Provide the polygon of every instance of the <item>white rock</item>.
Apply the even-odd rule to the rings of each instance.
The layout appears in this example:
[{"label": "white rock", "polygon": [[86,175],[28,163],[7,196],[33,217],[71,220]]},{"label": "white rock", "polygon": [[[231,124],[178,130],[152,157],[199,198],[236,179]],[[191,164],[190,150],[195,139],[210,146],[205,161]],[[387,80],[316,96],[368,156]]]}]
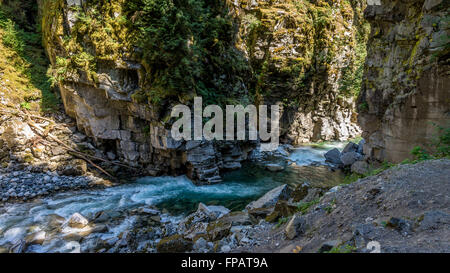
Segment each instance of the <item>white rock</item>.
[{"label": "white rock", "polygon": [[82,228],[86,227],[89,223],[89,222],[85,217],[78,213],[74,213],[70,218],[68,222],[69,227],[76,228]]}]

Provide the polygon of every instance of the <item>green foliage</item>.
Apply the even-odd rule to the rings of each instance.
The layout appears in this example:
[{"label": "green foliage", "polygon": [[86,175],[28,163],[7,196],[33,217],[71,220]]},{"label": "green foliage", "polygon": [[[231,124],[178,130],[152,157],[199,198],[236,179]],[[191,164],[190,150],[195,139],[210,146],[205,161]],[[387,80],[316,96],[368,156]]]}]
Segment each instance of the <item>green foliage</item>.
[{"label": "green foliage", "polygon": [[303,215],[307,213],[311,207],[319,203],[320,202],[320,198],[318,198],[309,202],[300,202],[297,207],[297,210]]},{"label": "green foliage", "polygon": [[340,81],[340,93],[348,97],[357,97],[359,94],[361,88],[364,71],[364,67],[365,61],[367,54],[366,46],[368,38],[369,28],[370,28],[368,22],[362,26],[362,30],[357,31],[355,54],[352,64],[343,69],[343,73],[342,77]]},{"label": "green foliage", "polygon": [[378,168],[370,168],[368,172],[364,174],[351,173],[348,175],[346,175],[342,183],[343,184],[345,185],[353,183],[360,179],[371,176],[377,175],[382,172],[390,168],[395,166],[395,164],[390,163],[386,161],[384,162],[383,162],[382,166]]},{"label": "green foliage", "polygon": [[334,199],[329,203],[331,204],[323,209],[329,214],[332,212],[336,203],[336,199]]},{"label": "green foliage", "polygon": [[138,30],[137,38],[139,46],[143,49],[143,57],[152,75],[149,79],[148,85],[151,90],[148,94],[151,103],[158,103],[167,98],[175,98],[181,94],[187,94],[192,97],[196,94],[203,96],[204,102],[224,104],[231,98],[236,98],[240,90],[236,90],[230,85],[230,81],[236,82],[245,77],[249,70],[244,58],[233,46],[235,32],[232,19],[228,16],[226,2],[219,0],[208,1],[202,0],[133,0],[127,2],[126,12],[131,16],[139,11],[139,17],[134,23]]},{"label": "green foliage", "polygon": [[279,218],[277,223],[274,228],[274,229],[278,228],[282,225],[288,222],[289,218],[287,217],[283,217]]},{"label": "green foliage", "polygon": [[404,164],[414,164],[426,160],[441,158],[450,158],[450,127],[444,127],[433,123],[436,129],[436,134],[433,139],[431,145],[428,146],[428,150],[422,147],[417,146],[412,149],[410,153],[414,156],[414,160],[410,160],[408,159],[402,162]]},{"label": "green foliage", "polygon": [[427,151],[419,146],[417,146],[413,148],[410,153],[418,160],[420,161],[432,159],[433,157],[430,155],[429,155]]},{"label": "green foliage", "polygon": [[330,250],[323,253],[352,253],[356,251],[356,247],[352,246],[347,244],[347,245],[342,246],[334,247]]},{"label": "green foliage", "polygon": [[147,125],[142,128],[142,132],[148,137],[150,134],[150,127],[151,126]]},{"label": "green foliage", "polygon": [[23,102],[20,104],[21,108],[23,108],[29,110],[31,109],[30,103],[28,102]]},{"label": "green foliage", "polygon": [[445,128],[445,127],[435,124],[436,129],[437,131],[437,135],[434,140],[433,143],[436,149],[436,157],[449,157],[450,155],[450,127]]},{"label": "green foliage", "polygon": [[368,103],[366,102],[364,102],[358,105],[358,110],[361,112],[367,112],[369,109]]},{"label": "green foliage", "polygon": [[[41,111],[52,111],[58,109],[59,101],[54,93],[52,92],[50,79],[47,75],[48,62],[41,44],[42,39],[39,30],[39,25],[26,19],[25,12],[29,12],[36,11],[36,3],[23,3],[23,1],[8,1],[0,7],[0,27],[3,32],[1,39],[2,44],[12,50],[16,53],[16,58],[10,60],[12,65],[20,73],[29,80],[32,86],[25,87],[31,89],[35,88],[41,91]],[[29,109],[30,107],[28,100],[22,107]],[[19,9],[22,4],[24,9],[26,7],[31,10]]]}]

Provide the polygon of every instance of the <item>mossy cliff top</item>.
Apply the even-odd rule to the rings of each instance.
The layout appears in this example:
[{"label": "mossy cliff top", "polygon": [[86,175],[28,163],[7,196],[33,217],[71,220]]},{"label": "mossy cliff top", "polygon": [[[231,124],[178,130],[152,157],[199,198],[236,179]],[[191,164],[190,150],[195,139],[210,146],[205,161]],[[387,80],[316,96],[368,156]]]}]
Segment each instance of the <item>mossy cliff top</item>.
[{"label": "mossy cliff top", "polygon": [[365,56],[365,45],[368,29],[362,18],[365,1],[224,1],[154,0],[150,1],[132,0],[103,1],[99,0],[80,1],[40,0],[43,20],[44,44],[48,51],[57,81],[76,81],[81,77],[93,83],[97,82],[102,67],[129,67],[131,61],[141,64],[139,88],[133,91],[135,100],[158,104],[167,99],[188,101],[195,95],[200,95],[210,103],[254,102],[256,95],[269,96],[273,93],[288,89],[296,100],[303,100],[302,94],[308,93],[317,80],[315,74],[321,74],[334,78],[334,90],[345,96],[352,96],[358,92],[360,77],[359,73]]},{"label": "mossy cliff top", "polygon": [[365,1],[300,1],[287,0],[283,1],[240,1],[242,24],[240,36],[243,40],[244,50],[248,52],[251,63],[255,70],[258,81],[257,88],[267,96],[283,97],[288,100],[300,104],[312,99],[327,100],[327,95],[334,93],[333,97],[338,96],[351,97],[358,94],[361,80],[362,69],[365,57],[365,45],[369,32],[369,25],[363,18],[363,11],[365,7]]},{"label": "mossy cliff top", "polygon": [[249,75],[249,67],[242,55],[234,46],[235,38],[233,20],[227,13],[224,1],[167,1],[163,0],[143,1],[94,1],[73,1],[69,4],[62,0],[44,0],[42,4],[44,39],[58,81],[78,81],[80,77],[94,84],[98,82],[98,75],[103,70],[114,68],[135,69],[139,70],[139,86],[133,92],[133,97],[138,103],[147,101],[151,104],[160,104],[167,100],[188,101],[196,94],[203,96],[206,101],[221,103],[230,102],[235,98],[246,97],[248,93],[244,81]]}]

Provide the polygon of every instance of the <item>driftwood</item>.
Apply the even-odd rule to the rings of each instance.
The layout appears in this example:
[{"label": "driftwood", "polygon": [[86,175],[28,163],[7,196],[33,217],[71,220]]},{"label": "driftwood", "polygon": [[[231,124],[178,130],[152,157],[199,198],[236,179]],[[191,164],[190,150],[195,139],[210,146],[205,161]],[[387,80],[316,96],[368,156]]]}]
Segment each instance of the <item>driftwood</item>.
[{"label": "driftwood", "polygon": [[41,119],[50,122],[54,126],[58,126],[53,120],[46,118],[29,114],[30,113],[17,112],[13,112],[2,110],[0,108],[0,112],[12,115],[17,115],[22,117],[26,119],[29,126],[35,129],[40,136],[44,138],[49,138],[53,141],[59,144],[70,153],[79,158],[84,160],[96,168],[109,177],[115,179],[112,175],[102,168],[94,163],[89,158],[96,160],[102,161],[106,163],[128,168],[135,170],[133,167],[123,164],[109,161],[102,158],[90,155],[74,149],[69,146],[50,133],[51,127],[44,129],[34,122],[31,118]]},{"label": "driftwood", "polygon": [[33,122],[31,120],[27,122],[29,126],[30,126],[38,130],[38,134],[39,134],[43,137],[48,137],[61,145],[70,152],[74,155],[86,161],[93,166],[109,177],[114,179],[114,176],[113,176],[105,170],[91,161],[85,154],[77,151],[73,149],[60,140],[56,137],[49,133],[48,132],[45,136],[45,130],[37,125]]}]

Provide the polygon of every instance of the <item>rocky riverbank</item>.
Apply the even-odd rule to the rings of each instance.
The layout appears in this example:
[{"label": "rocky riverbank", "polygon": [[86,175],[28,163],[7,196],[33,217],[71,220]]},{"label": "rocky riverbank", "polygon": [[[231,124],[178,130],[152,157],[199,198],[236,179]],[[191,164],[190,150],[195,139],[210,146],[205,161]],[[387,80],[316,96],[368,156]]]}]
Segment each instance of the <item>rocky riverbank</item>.
[{"label": "rocky riverbank", "polygon": [[415,164],[401,165],[391,168],[377,175],[362,179],[352,184],[333,189],[325,194],[323,198],[307,210],[295,213],[287,222],[276,228],[265,228],[257,234],[261,245],[255,248],[239,247],[234,251],[271,252],[322,252],[326,251],[339,252],[367,252],[375,250],[369,246],[379,244],[381,252],[450,252],[450,199],[448,195],[450,188],[448,177],[450,177],[450,159],[444,159],[427,161]]},{"label": "rocky riverbank", "polygon": [[[176,216],[152,206],[142,204],[116,207],[105,200],[101,210],[89,210],[84,215],[77,213],[66,214],[64,206],[81,200],[55,196],[54,200],[37,199],[34,203],[14,204],[0,206],[0,215],[25,214],[35,211],[34,216],[29,216],[27,227],[15,224],[4,226],[1,231],[0,252],[122,252],[197,252],[204,253],[227,252],[367,252],[368,243],[374,241],[380,243],[382,252],[450,252],[449,232],[450,218],[449,181],[450,159],[426,161],[412,165],[399,165],[374,176],[365,178],[349,185],[321,188],[306,183],[291,187],[286,185],[279,186],[247,205],[243,211],[231,211],[224,206],[199,204],[195,212],[184,217]],[[13,179],[22,175],[16,173],[6,179]],[[88,195],[80,198],[87,200],[86,206],[90,206]],[[42,214],[42,209],[53,211]]]},{"label": "rocky riverbank", "polygon": [[0,202],[11,202],[30,201],[36,198],[43,198],[56,193],[106,186],[111,186],[110,182],[101,178],[92,175],[75,177],[73,176],[61,176],[54,172],[39,173],[35,173],[23,171],[4,172],[4,170],[0,169]]}]

